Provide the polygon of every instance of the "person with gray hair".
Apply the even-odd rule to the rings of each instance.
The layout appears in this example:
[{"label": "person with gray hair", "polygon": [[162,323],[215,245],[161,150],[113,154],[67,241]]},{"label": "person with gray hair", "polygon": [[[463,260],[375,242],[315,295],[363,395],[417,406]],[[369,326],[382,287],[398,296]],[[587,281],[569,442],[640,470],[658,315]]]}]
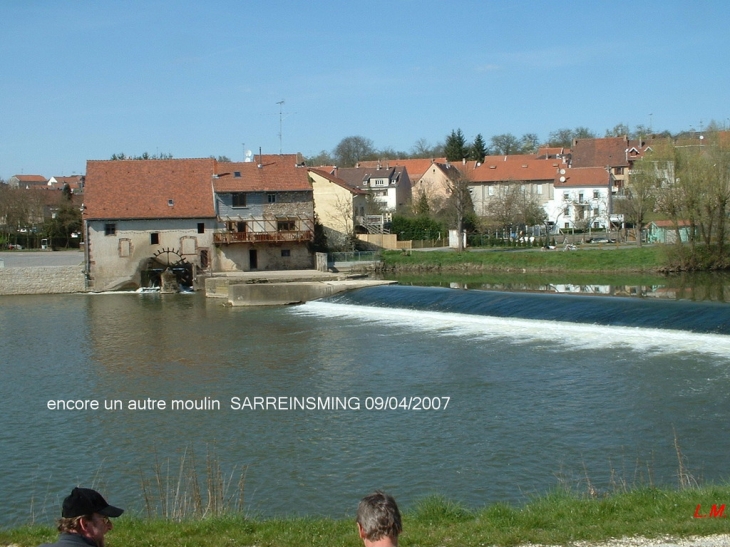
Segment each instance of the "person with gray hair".
[{"label": "person with gray hair", "polygon": [[399,535],[402,531],[401,516],[397,505],[393,497],[379,490],[363,498],[358,505],[356,521],[360,538],[363,540],[365,547],[397,547]]},{"label": "person with gray hair", "polygon": [[125,511],[107,503],[100,493],[92,489],[76,487],[63,501],[61,517],[58,522],[58,530],[60,534],[57,542],[50,544],[44,544],[39,547],[105,547],[105,536],[113,527],[110,518],[118,517]]}]

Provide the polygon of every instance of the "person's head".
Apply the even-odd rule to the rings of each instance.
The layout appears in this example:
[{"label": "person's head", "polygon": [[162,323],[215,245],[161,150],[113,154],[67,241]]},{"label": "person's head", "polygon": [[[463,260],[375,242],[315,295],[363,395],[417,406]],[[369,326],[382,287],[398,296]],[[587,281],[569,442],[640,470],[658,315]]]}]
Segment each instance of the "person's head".
[{"label": "person's head", "polygon": [[72,490],[71,494],[64,499],[62,507],[62,516],[58,523],[58,531],[64,533],[72,533],[80,535],[94,542],[99,547],[104,547],[104,535],[113,528],[110,517],[119,517],[124,510],[110,505],[99,493],[91,489],[77,487]]},{"label": "person's head", "polygon": [[388,538],[395,546],[399,534],[402,532],[401,515],[393,497],[381,491],[376,491],[361,500],[358,506],[356,521],[361,538],[367,542],[373,542]]}]

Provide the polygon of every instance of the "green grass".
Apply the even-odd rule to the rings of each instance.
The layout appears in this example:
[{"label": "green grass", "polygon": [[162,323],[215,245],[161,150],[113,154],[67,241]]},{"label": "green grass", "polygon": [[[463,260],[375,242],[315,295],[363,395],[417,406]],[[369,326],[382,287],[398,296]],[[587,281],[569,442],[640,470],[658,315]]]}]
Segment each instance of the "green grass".
[{"label": "green grass", "polygon": [[[427,498],[404,512],[401,546],[463,546],[494,545],[507,546],[534,543],[566,545],[579,540],[599,541],[620,537],[682,537],[730,532],[729,518],[693,518],[696,506],[701,504],[703,514],[707,514],[712,505],[730,504],[730,484],[721,484],[679,490],[642,487],[597,498],[581,495],[559,488],[518,507],[505,504],[496,504],[480,510],[470,510],[455,502],[439,497]],[[239,516],[226,516],[177,522],[162,520],[144,520],[125,516],[116,520],[114,529],[107,537],[108,547],[215,547],[328,545],[354,547],[360,545],[352,518],[335,519],[317,518],[251,519]],[[34,547],[44,542],[54,540],[56,533],[49,527],[32,526],[0,531],[0,545],[17,545],[21,547]]]},{"label": "green grass", "polygon": [[387,251],[383,253],[384,270],[395,272],[420,271],[509,271],[556,272],[654,272],[662,268],[666,262],[666,256],[663,248],[659,246],[637,248],[603,249],[592,248],[566,252],[557,250],[550,251],[528,250],[453,252],[438,251],[414,252],[408,255],[399,251]]}]

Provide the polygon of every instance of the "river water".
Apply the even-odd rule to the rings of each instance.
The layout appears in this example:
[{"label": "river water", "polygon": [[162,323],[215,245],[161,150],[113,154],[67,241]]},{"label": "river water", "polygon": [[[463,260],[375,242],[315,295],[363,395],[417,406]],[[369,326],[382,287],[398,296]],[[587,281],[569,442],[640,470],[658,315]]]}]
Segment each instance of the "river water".
[{"label": "river water", "polygon": [[[300,306],[265,309],[232,309],[199,295],[78,295],[3,297],[0,303],[0,526],[32,521],[49,522],[57,516],[60,500],[75,484],[99,486],[113,503],[143,515],[145,506],[142,483],[159,473],[174,482],[181,462],[195,456],[203,483],[209,452],[227,478],[246,465],[245,511],[258,515],[351,515],[360,496],[378,487],[391,491],[405,508],[435,492],[475,508],[496,502],[518,503],[562,484],[581,490],[609,491],[619,483],[677,485],[677,442],[687,471],[700,481],[725,480],[730,440],[730,305],[721,303],[513,293],[391,286],[368,289]],[[90,405],[97,401],[99,409],[51,410],[48,401]],[[172,409],[174,401],[202,408]]]}]

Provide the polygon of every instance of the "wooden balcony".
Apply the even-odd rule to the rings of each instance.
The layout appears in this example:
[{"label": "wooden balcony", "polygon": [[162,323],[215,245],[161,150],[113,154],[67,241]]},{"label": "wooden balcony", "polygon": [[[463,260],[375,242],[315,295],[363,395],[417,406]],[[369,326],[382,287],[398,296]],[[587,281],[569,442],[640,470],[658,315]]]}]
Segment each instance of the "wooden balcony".
[{"label": "wooden balcony", "polygon": [[214,232],[214,244],[257,243],[272,243],[301,242],[309,242],[313,240],[314,232],[309,230],[302,231],[259,232]]}]

